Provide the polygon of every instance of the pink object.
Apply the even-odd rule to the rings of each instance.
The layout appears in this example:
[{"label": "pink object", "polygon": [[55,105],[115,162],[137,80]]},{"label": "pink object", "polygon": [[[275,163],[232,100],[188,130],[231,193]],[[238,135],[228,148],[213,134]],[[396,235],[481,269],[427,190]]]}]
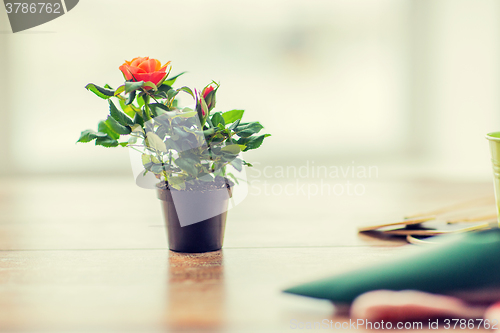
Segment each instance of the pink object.
[{"label": "pink object", "polygon": [[[429,319],[441,317],[458,318],[482,318],[486,308],[471,306],[457,298],[453,297],[409,290],[401,291],[378,290],[376,291],[368,292],[357,297],[353,303],[350,311],[351,317],[358,319],[363,319],[371,321],[400,321],[412,319]],[[500,312],[500,302],[496,309]]]}]

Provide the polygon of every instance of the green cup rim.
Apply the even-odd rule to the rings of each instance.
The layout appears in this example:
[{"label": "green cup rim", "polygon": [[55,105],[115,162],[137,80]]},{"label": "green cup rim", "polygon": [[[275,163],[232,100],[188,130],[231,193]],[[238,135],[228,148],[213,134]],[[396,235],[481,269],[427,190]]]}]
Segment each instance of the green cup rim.
[{"label": "green cup rim", "polygon": [[[500,142],[500,131],[496,131],[498,132],[493,132],[487,133],[486,138],[487,139],[491,141],[496,141]],[[498,135],[496,136],[493,135]]]}]

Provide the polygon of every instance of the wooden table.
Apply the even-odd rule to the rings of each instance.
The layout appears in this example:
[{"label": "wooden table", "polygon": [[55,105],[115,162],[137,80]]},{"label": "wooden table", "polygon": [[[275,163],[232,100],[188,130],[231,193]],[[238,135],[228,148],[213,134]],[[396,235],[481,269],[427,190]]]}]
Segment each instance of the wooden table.
[{"label": "wooden table", "polygon": [[334,317],[334,307],[327,302],[283,294],[279,290],[294,284],[389,259],[407,243],[403,241],[379,240],[357,234],[356,227],[372,222],[396,219],[410,212],[429,209],[492,194],[492,185],[488,183],[443,183],[428,181],[365,182],[366,194],[359,196],[315,196],[309,198],[301,193],[293,195],[257,195],[253,190],[245,201],[230,211],[223,251],[202,254],[181,254],[168,251],[159,202],[153,191],[137,188],[129,178],[36,178],[32,179],[0,179],[0,332],[28,331],[91,332],[173,332],[177,331],[250,332],[290,332],[290,321],[319,321],[325,318],[345,321],[344,317]]}]

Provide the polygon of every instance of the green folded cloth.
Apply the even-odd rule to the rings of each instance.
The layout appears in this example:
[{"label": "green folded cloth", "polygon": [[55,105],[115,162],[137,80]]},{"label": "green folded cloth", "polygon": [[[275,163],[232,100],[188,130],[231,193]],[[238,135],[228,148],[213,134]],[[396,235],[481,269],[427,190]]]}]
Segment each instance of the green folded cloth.
[{"label": "green folded cloth", "polygon": [[441,294],[455,294],[500,288],[500,229],[496,229],[442,237],[443,241],[438,244],[416,249],[415,253],[388,263],[381,264],[318,280],[288,288],[283,292],[299,295],[330,300],[336,303],[350,303],[358,296],[368,291],[384,289],[389,290],[405,290],[409,289]]}]

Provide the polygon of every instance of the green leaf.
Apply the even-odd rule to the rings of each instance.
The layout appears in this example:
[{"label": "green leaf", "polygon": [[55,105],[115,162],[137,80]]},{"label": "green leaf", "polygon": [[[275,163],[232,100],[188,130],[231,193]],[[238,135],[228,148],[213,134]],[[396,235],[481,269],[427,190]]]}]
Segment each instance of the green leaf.
[{"label": "green leaf", "polygon": [[174,188],[179,190],[184,189],[185,189],[186,185],[185,184],[185,178],[181,176],[172,176],[168,178],[168,184],[172,186]]},{"label": "green leaf", "polygon": [[206,173],[202,176],[198,176],[197,178],[202,181],[205,182],[210,182],[214,181],[214,176],[210,173]]},{"label": "green leaf", "polygon": [[161,174],[163,171],[163,165],[161,164],[154,163],[150,168],[151,172],[152,172],[156,174]]},{"label": "green leaf", "polygon": [[194,98],[195,98],[195,94],[193,92],[189,87],[186,86],[182,87],[176,90],[179,92],[179,91],[183,91],[189,94]]},{"label": "green leaf", "polygon": [[156,118],[155,121],[162,125],[167,126],[169,126],[171,120],[177,118],[183,118],[185,119],[194,117],[197,115],[196,111],[187,112],[167,111],[162,114],[162,117]]},{"label": "green leaf", "polygon": [[232,123],[242,118],[244,113],[244,110],[232,110],[230,111],[224,112],[222,115],[224,119],[226,124]]},{"label": "green leaf", "polygon": [[151,117],[149,116],[145,110],[141,113],[141,115],[145,123],[149,121],[150,119],[151,121]]},{"label": "green leaf", "polygon": [[151,161],[154,163],[159,164],[157,163],[161,164],[160,160],[155,156],[153,155],[151,155]]},{"label": "green leaf", "polygon": [[221,147],[221,151],[229,153],[235,155],[239,154],[241,151],[241,149],[239,145],[235,144],[231,145],[228,145],[222,148]]},{"label": "green leaf", "polygon": [[252,135],[257,133],[264,128],[259,122],[251,122],[249,123],[242,123],[236,127],[235,132],[238,136],[243,137],[248,137]]},{"label": "green leaf", "polygon": [[162,140],[156,133],[152,132],[148,132],[146,135],[147,139],[147,145],[152,148],[158,151],[167,152],[167,149],[165,144]]},{"label": "green leaf", "polygon": [[140,110],[136,108],[133,104],[129,105],[126,105],[124,100],[120,99],[119,102],[121,108],[125,114],[132,118],[135,117],[136,112],[139,112]]},{"label": "green leaf", "polygon": [[198,171],[195,166],[196,162],[190,159],[180,157],[175,160],[175,164],[179,166],[182,170],[186,171],[189,175],[193,176],[197,176],[198,172]]},{"label": "green leaf", "polygon": [[142,159],[142,163],[144,167],[147,171],[150,171],[156,174],[159,174],[163,172],[163,165],[155,156],[147,154],[142,154],[141,159]]},{"label": "green leaf", "polygon": [[127,142],[125,143],[132,145],[133,145],[137,144],[138,138],[135,136],[130,136]]},{"label": "green leaf", "polygon": [[223,126],[222,128],[224,128],[225,124],[225,121],[223,117],[220,112],[216,112],[218,113],[214,113],[211,119],[213,126],[216,127],[220,124]]},{"label": "green leaf", "polygon": [[156,117],[164,113],[166,112],[164,111],[170,111],[168,107],[166,105],[159,103],[150,103],[149,106],[154,116]]},{"label": "green leaf", "polygon": [[116,96],[122,93],[125,89],[125,85],[122,85],[118,87],[114,93],[114,96]]},{"label": "green leaf", "polygon": [[238,144],[242,144],[246,146],[246,148],[242,151],[247,151],[253,149],[259,148],[263,142],[264,138],[270,136],[270,134],[266,134],[258,136],[253,136],[242,138],[240,138],[237,142]]},{"label": "green leaf", "polygon": [[163,114],[164,112],[161,108],[151,107],[151,103],[149,106],[150,106],[150,111],[153,118],[155,118]]},{"label": "green leaf", "polygon": [[141,108],[143,107],[145,103],[143,98],[142,96],[138,96],[137,98],[137,102],[140,109]]},{"label": "green leaf", "polygon": [[164,85],[172,86],[175,82],[177,78],[186,73],[187,72],[181,72],[181,73],[176,75],[172,77],[167,80],[164,81],[163,84]]},{"label": "green leaf", "polygon": [[142,88],[144,85],[144,81],[135,82],[129,81],[128,80],[125,84],[125,93],[129,93],[135,90]]},{"label": "green leaf", "polygon": [[104,88],[108,89],[113,90],[113,89],[109,84],[105,84],[104,87]]},{"label": "green leaf", "polygon": [[134,100],[136,96],[136,90],[135,90],[131,92],[130,92],[125,103],[125,105],[130,105]]},{"label": "green leaf", "polygon": [[206,130],[203,131],[204,136],[207,137],[208,137],[214,134],[216,130],[216,129],[212,127],[213,128],[210,128]]},{"label": "green leaf", "polygon": [[135,115],[134,120],[134,124],[139,125],[142,127],[144,126],[144,120],[141,115],[141,112],[137,112]]},{"label": "green leaf", "polygon": [[117,133],[116,133],[106,121],[100,121],[98,124],[98,131],[102,133],[105,133],[112,139],[116,140],[121,136]]},{"label": "green leaf", "polygon": [[196,111],[184,112],[182,112],[170,111],[166,113],[170,119],[179,118],[190,118],[196,116]]},{"label": "green leaf", "polygon": [[93,130],[87,129],[89,130],[86,130],[82,131],[80,137],[77,142],[85,143],[90,142],[95,139],[99,137],[104,137],[108,135],[105,133],[100,132],[96,132]]},{"label": "green leaf", "polygon": [[160,125],[156,130],[155,134],[156,133],[162,140],[164,140],[166,135],[168,131],[168,128],[166,126],[162,125]]},{"label": "green leaf", "polygon": [[241,159],[237,158],[235,158],[235,159],[231,161],[231,165],[237,170],[241,172],[243,167],[243,164]]},{"label": "green leaf", "polygon": [[239,119],[237,120],[228,127],[229,130],[232,131],[240,124],[240,120]]},{"label": "green leaf", "polygon": [[131,131],[130,127],[126,126],[123,126],[116,121],[113,117],[109,116],[108,117],[106,121],[107,125],[113,129],[113,131],[119,134],[121,134],[126,135],[131,133]]},{"label": "green leaf", "polygon": [[86,89],[92,92],[98,96],[103,99],[108,99],[114,96],[114,91],[100,87],[94,84],[90,83],[85,86]]},{"label": "green leaf", "polygon": [[157,87],[153,82],[149,81],[147,82],[145,82],[143,86],[145,87],[149,87],[155,91],[159,90],[158,89]]},{"label": "green leaf", "polygon": [[143,153],[141,156],[142,164],[145,165],[146,165],[146,164],[151,162],[151,155]]},{"label": "green leaf", "polygon": [[110,114],[117,122],[123,126],[131,126],[134,124],[133,120],[122,111],[116,108],[116,107],[112,101],[107,101],[109,102],[110,110]]},{"label": "green leaf", "polygon": [[166,96],[167,94],[167,99],[171,100],[172,99],[179,93],[177,90],[171,89],[172,90],[168,90]]},{"label": "green leaf", "polygon": [[162,98],[167,98],[167,95],[168,91],[172,90],[172,87],[168,85],[164,84],[163,84],[158,87],[158,91],[156,92],[155,96],[160,96]]},{"label": "green leaf", "polygon": [[105,136],[107,137],[100,137],[96,139],[95,144],[96,145],[98,145],[106,147],[115,147],[119,145],[118,141],[114,139],[109,136]]},{"label": "green leaf", "polygon": [[143,128],[140,124],[136,124],[134,125],[133,125],[131,129],[133,133],[134,132],[137,133],[142,133],[143,135],[144,131]]}]

